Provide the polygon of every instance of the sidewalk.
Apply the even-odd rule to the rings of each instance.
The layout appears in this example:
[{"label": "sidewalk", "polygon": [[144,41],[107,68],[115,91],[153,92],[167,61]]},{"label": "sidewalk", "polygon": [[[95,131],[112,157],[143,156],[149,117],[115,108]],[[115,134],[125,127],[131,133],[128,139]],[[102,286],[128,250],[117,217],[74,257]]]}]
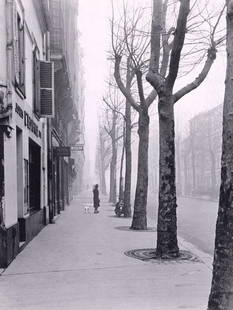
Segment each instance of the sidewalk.
[{"label": "sidewalk", "polygon": [[[94,214],[92,207],[89,214],[84,213],[84,204],[91,201],[91,197],[84,197],[73,202],[60,217],[55,224],[48,225],[18,256],[14,261],[3,273],[0,277],[0,310],[7,310],[140,310],[174,310],[178,309],[197,310],[206,310],[211,278],[211,272],[208,260],[200,251],[200,257],[206,262],[177,262],[141,261],[124,255],[125,251],[132,249],[153,248],[156,243],[156,235],[155,231],[139,232],[127,230],[132,220],[114,217],[114,208],[107,203],[101,202],[100,214]],[[190,245],[181,240],[180,248],[188,248]]]}]

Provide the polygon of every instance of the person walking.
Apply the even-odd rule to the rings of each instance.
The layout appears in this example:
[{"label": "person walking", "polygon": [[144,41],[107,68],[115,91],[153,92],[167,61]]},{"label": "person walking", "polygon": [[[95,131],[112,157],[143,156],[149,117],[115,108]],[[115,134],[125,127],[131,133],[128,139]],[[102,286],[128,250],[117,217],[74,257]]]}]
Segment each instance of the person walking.
[{"label": "person walking", "polygon": [[94,213],[99,213],[98,208],[100,204],[99,194],[98,185],[97,183],[95,186],[94,184],[93,193],[93,199],[94,209]]}]

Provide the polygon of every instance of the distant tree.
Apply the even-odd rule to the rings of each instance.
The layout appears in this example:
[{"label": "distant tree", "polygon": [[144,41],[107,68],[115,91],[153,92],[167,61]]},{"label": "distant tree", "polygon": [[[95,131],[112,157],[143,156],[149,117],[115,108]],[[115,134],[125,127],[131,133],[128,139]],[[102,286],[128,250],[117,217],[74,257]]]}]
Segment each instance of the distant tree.
[{"label": "distant tree", "polygon": [[123,138],[123,132],[122,127],[124,127],[124,120],[121,116],[123,115],[122,110],[123,102],[120,100],[118,91],[114,84],[109,83],[109,87],[107,95],[102,99],[105,104],[104,115],[104,128],[110,139],[111,143],[111,150],[110,173],[110,183],[109,202],[115,204],[117,199],[117,181],[116,177],[117,173],[117,161],[118,141]]},{"label": "distant tree", "polygon": [[110,163],[111,153],[111,146],[109,142],[109,138],[106,133],[104,128],[99,124],[99,129],[97,146],[96,159],[96,171],[99,177],[100,183],[100,191],[101,191],[103,195],[107,195],[106,182],[106,172],[108,168]]}]

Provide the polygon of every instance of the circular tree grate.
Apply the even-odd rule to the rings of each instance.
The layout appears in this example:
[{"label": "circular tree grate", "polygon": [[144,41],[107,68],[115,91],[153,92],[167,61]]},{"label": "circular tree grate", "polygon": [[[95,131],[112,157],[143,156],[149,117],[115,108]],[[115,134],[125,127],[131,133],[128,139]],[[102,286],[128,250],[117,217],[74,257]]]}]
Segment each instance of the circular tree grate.
[{"label": "circular tree grate", "polygon": [[156,250],[151,248],[147,249],[137,249],[131,250],[124,252],[125,255],[130,257],[138,259],[144,261],[154,261],[162,263],[167,262],[177,262],[184,261],[197,262],[201,262],[201,260],[196,256],[190,252],[185,250],[180,250],[179,252],[179,256],[177,257],[163,258],[163,259],[156,255]]},{"label": "circular tree grate", "polygon": [[138,230],[132,229],[128,226],[117,226],[119,227],[115,227],[115,229],[124,231],[135,232],[156,232],[156,228],[152,227],[147,227],[147,229],[143,230]]}]

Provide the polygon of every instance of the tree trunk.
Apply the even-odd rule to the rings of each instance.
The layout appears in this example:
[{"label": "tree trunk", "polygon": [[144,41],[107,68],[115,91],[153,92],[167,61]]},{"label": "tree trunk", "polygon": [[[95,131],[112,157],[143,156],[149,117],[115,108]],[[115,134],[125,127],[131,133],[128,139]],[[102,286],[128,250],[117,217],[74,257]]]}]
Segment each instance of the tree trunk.
[{"label": "tree trunk", "polygon": [[132,224],[130,229],[141,230],[147,230],[147,219],[146,208],[147,204],[148,184],[148,156],[149,134],[149,120],[148,109],[144,108],[139,112],[138,133],[139,137],[138,160],[137,183],[136,187],[136,191],[134,205],[134,211]]},{"label": "tree trunk", "polygon": [[131,177],[132,163],[131,142],[131,107],[130,103],[126,100],[125,117],[126,122],[125,143],[125,185],[124,198],[124,202],[123,213],[125,217],[131,217]]},{"label": "tree trunk", "polygon": [[[113,152],[111,161],[110,166],[110,189],[109,202],[113,203],[114,205],[116,202],[116,174],[117,156],[117,150],[115,145],[114,144],[112,151]],[[115,142],[112,143],[115,144]]]},{"label": "tree trunk", "polygon": [[100,153],[99,162],[99,166],[98,171],[99,169],[100,185],[100,189],[103,195],[107,195],[106,184],[106,180],[105,173],[106,169],[105,164],[105,157],[104,155],[105,147],[103,139],[102,139],[100,135]]},{"label": "tree trunk", "polygon": [[118,199],[119,201],[124,199],[124,195],[123,180],[123,169],[124,159],[125,149],[125,145],[123,141],[122,152],[121,158],[120,169],[119,185],[119,197]]},{"label": "tree trunk", "polygon": [[176,201],[175,167],[175,141],[174,118],[173,96],[165,96],[160,98],[159,103],[159,132],[160,148],[159,171],[159,205],[158,214],[157,237],[157,247],[156,251],[158,256],[162,258],[178,256],[179,252],[177,237],[177,221],[176,210],[177,206]]},{"label": "tree trunk", "polygon": [[233,210],[232,206],[233,188],[233,128],[232,124],[233,118],[233,78],[232,80],[233,72],[233,1],[226,1],[227,7],[227,69],[225,87],[225,93],[223,115],[223,135],[222,150],[221,173],[221,184],[220,191],[219,208],[216,229],[215,249],[213,267],[213,274],[212,283],[208,306],[208,310],[233,310]]},{"label": "tree trunk", "polygon": [[[103,166],[101,169],[101,191],[103,195],[107,195],[106,182],[105,172],[105,168]],[[103,164],[104,166],[104,163]]]},{"label": "tree trunk", "polygon": [[114,205],[116,202],[116,174],[117,156],[117,151],[116,132],[116,124],[117,116],[115,111],[113,111],[112,114],[112,127],[111,134],[112,152],[112,156],[110,166],[110,185],[109,202],[113,203]]}]

